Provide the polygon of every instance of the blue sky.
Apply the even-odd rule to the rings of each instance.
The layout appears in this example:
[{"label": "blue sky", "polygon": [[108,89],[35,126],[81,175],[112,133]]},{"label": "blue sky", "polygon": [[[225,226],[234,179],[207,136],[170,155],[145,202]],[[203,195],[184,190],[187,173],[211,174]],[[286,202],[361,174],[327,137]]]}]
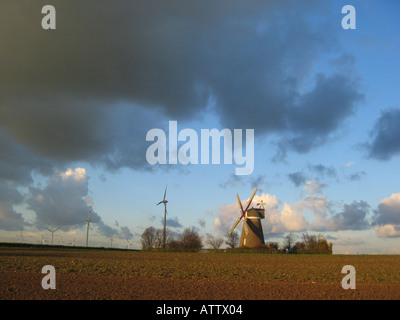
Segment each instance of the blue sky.
[{"label": "blue sky", "polygon": [[[158,205],[168,184],[168,225],[172,232],[181,233],[185,227],[193,227],[204,237],[224,236],[239,215],[235,194],[246,200],[257,186],[256,200],[264,199],[268,213],[263,225],[266,240],[282,242],[283,235],[292,232],[300,237],[302,233],[322,234],[333,242],[334,253],[399,253],[400,221],[400,198],[398,165],[400,150],[399,59],[400,39],[399,4],[395,1],[248,1],[145,1],[119,1],[112,5],[107,2],[80,1],[4,1],[0,4],[3,25],[1,29],[0,162],[0,241],[17,241],[21,230],[25,242],[40,243],[43,235],[50,241],[49,227],[60,227],[56,234],[57,242],[85,244],[87,214],[91,205],[94,211],[89,244],[108,246],[112,237],[114,246],[126,247],[128,239],[134,248],[140,248],[140,235],[149,226],[162,228],[163,208]],[[254,171],[249,175],[235,176],[235,165],[148,165],[145,152],[152,142],[146,140],[146,132],[157,127],[168,133],[168,121],[178,121],[178,131],[189,127],[200,135],[201,129],[255,129]],[[56,9],[57,26],[55,30],[42,30],[40,8],[51,3]],[[347,3],[356,8],[356,30],[343,30],[341,9]]]}]

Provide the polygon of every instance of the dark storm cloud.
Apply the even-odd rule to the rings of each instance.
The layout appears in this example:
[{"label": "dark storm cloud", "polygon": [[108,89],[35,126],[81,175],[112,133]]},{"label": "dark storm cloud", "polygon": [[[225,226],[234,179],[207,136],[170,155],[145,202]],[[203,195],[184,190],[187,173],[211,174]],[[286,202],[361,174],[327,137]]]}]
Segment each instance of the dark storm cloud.
[{"label": "dark storm cloud", "polygon": [[[137,170],[150,169],[145,159],[147,130],[158,127],[164,128],[170,119],[181,120],[199,118],[210,106],[224,128],[255,128],[257,135],[277,134],[276,143],[282,159],[288,151],[304,153],[324,144],[351,114],[362,97],[356,79],[342,72],[354,58],[343,53],[335,36],[335,26],[326,17],[331,14],[329,5],[317,0],[303,3],[294,0],[280,1],[218,1],[213,0],[191,1],[182,0],[116,1],[101,0],[71,1],[50,1],[56,9],[57,30],[41,29],[41,9],[48,1],[0,1],[0,22],[0,178],[26,186],[32,182],[32,171],[51,177],[55,169],[62,171],[73,161],[84,161],[113,171],[126,166]],[[332,58],[330,72],[315,74],[313,65],[327,58]],[[80,208],[79,215],[87,209],[84,204],[76,200]],[[36,210],[51,210],[32,203]],[[77,223],[77,216],[72,216],[70,222]],[[32,195],[42,190],[31,189]]]},{"label": "dark storm cloud", "polygon": [[342,125],[344,120],[354,113],[357,102],[362,100],[363,96],[358,89],[358,81],[350,79],[342,75],[338,74],[330,76],[319,74],[316,79],[316,86],[309,92],[297,98],[298,102],[293,105],[288,116],[288,123],[289,133],[288,137],[282,138],[280,142],[280,147],[284,149],[294,150],[300,153],[306,153],[313,149],[322,145],[327,142],[331,134],[335,132]]},{"label": "dark storm cloud", "polygon": [[389,109],[382,112],[380,117],[376,122],[373,130],[371,133],[372,141],[367,143],[364,145],[367,149],[369,158],[374,158],[380,160],[389,160],[394,156],[400,154],[400,109]]},{"label": "dark storm cloud", "polygon": [[[142,1],[52,1],[57,13],[57,30],[47,31],[42,30],[40,9],[47,1],[3,1],[0,8],[3,26],[1,30],[0,125],[6,129],[11,140],[27,147],[34,155],[59,161],[82,160],[102,163],[111,168],[126,166],[136,168],[146,165],[143,155],[145,145],[144,136],[147,130],[160,124],[162,117],[187,118],[204,111],[211,96],[215,104],[215,110],[223,126],[239,128],[257,128],[257,133],[280,132],[286,136],[280,141],[280,148],[306,152],[321,145],[351,112],[360,96],[357,86],[352,80],[336,74],[328,75],[320,74],[313,80],[315,84],[308,92],[302,92],[303,84],[310,80],[312,63],[337,46],[332,27],[325,23],[311,23],[306,18],[311,13],[322,18],[328,8],[318,2],[300,5],[294,1],[229,1]],[[130,107],[120,111],[118,105],[123,103]]]},{"label": "dark storm cloud", "polygon": [[10,185],[9,183],[0,180],[0,228],[2,229],[15,231],[16,230],[21,230],[26,223],[21,213],[19,213],[15,210],[13,206],[22,203],[23,197],[20,193],[15,187]]}]

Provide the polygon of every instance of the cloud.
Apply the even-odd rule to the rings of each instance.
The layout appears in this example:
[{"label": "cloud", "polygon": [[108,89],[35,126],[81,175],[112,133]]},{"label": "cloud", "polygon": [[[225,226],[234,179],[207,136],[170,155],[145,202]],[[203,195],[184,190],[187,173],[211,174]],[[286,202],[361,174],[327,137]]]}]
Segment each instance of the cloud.
[{"label": "cloud", "polygon": [[203,228],[205,228],[206,224],[206,222],[204,218],[202,218],[198,219],[198,221],[199,225]]},{"label": "cloud", "polygon": [[305,183],[306,181],[306,177],[303,172],[298,172],[300,171],[288,174],[289,179],[293,182],[296,187],[297,187]]},{"label": "cloud", "polygon": [[343,125],[344,120],[353,114],[357,103],[363,100],[364,96],[358,89],[359,85],[358,81],[338,74],[328,76],[323,74],[316,75],[316,83],[314,89],[302,95],[297,97],[297,101],[290,110],[287,115],[287,122],[288,135],[278,142],[279,150],[281,157],[285,155],[287,150],[293,150],[299,153],[307,153],[313,149],[321,146],[327,142],[333,133]]},{"label": "cloud", "polygon": [[378,225],[374,227],[374,229],[376,233],[379,238],[385,238],[400,237],[400,225],[394,225],[389,224],[385,225]]},{"label": "cloud", "polygon": [[23,226],[27,224],[23,217],[22,213],[15,211],[14,206],[23,203],[23,196],[15,188],[4,182],[0,181],[0,228],[6,230],[14,231],[23,229]]},{"label": "cloud", "polygon": [[320,164],[315,165],[309,164],[305,173],[303,170],[299,171],[288,174],[288,177],[294,184],[297,187],[304,185],[308,181],[314,181],[318,180],[319,181],[323,179],[330,178],[337,178],[337,173],[336,169],[332,166],[327,166]]},{"label": "cloud", "polygon": [[352,181],[358,181],[362,179],[363,177],[367,175],[368,174],[364,171],[357,171],[359,172],[355,172],[346,178]]},{"label": "cloud", "polygon": [[[350,116],[361,97],[357,81],[341,74],[341,67],[348,64],[349,56],[343,54],[335,35],[335,29],[321,20],[308,21],[310,15],[323,18],[329,11],[329,6],[316,1],[301,5],[293,1],[252,1],[251,5],[238,1],[230,1],[229,5],[209,0],[197,2],[173,1],[156,1],[136,3],[121,1],[114,3],[89,1],[52,1],[57,10],[58,27],[55,32],[44,32],[40,27],[40,12],[35,15],[40,4],[24,1],[8,2],[0,4],[0,13],[3,24],[0,34],[2,52],[0,82],[0,128],[7,132],[6,140],[8,157],[17,158],[22,152],[27,156],[18,162],[28,171],[45,168],[46,162],[53,169],[77,160],[98,164],[114,170],[123,167],[137,169],[150,169],[145,160],[145,133],[151,128],[165,126],[165,119],[191,119],[202,114],[209,106],[209,101],[214,101],[214,114],[218,116],[221,126],[232,128],[257,128],[258,134],[278,133],[284,135],[279,140],[279,147],[285,151],[307,152],[325,143],[330,135]],[[313,74],[313,63],[325,60],[327,53],[339,56],[332,64],[332,74]],[[18,12],[17,20],[10,12]],[[4,171],[0,162],[0,173],[6,175]]]},{"label": "cloud", "polygon": [[[338,40],[335,27],[325,22],[331,11],[329,5],[316,0],[301,4],[293,0],[281,1],[230,1],[228,6],[224,1],[143,1],[139,3],[123,0],[117,2],[88,0],[84,1],[52,1],[57,12],[57,30],[45,33],[40,26],[40,6],[47,2],[15,1],[0,2],[0,17],[2,24],[0,31],[0,149],[0,183],[16,183],[12,187],[32,185],[32,173],[37,172],[50,179],[44,188],[30,187],[29,207],[36,212],[39,225],[51,222],[67,228],[82,224],[81,219],[86,216],[88,205],[85,201],[88,191],[87,178],[74,171],[71,179],[62,171],[76,161],[115,170],[126,167],[136,170],[152,170],[144,157],[148,144],[145,140],[146,132],[153,128],[165,128],[171,119],[182,120],[202,119],[204,113],[211,110],[223,128],[256,128],[259,136],[274,136],[281,159],[289,152],[306,153],[325,144],[354,112],[357,104],[364,97],[354,73],[343,73],[344,66],[355,63],[355,58],[345,53]],[[332,58],[330,69],[316,74],[313,67],[328,57]],[[2,210],[21,223],[10,202],[4,201]],[[99,230],[105,234],[122,231],[101,224],[99,217]],[[249,180],[250,184],[265,184],[265,177],[261,175]],[[220,222],[224,226],[230,215],[221,213]],[[179,221],[170,219],[169,223],[179,225]]]},{"label": "cloud", "polygon": [[389,197],[381,200],[376,211],[375,222],[377,224],[400,224],[400,193],[394,193]]},{"label": "cloud", "polygon": [[[178,217],[173,217],[171,218],[167,218],[166,221],[166,226],[167,226],[175,228],[181,228],[183,227],[181,223],[179,221]],[[162,219],[162,221],[162,226],[164,223]]]},{"label": "cloud", "polygon": [[[69,169],[65,172],[56,172],[48,179],[47,184],[44,188],[34,187],[30,187],[29,194],[27,201],[29,208],[36,213],[36,225],[42,228],[48,226],[55,226],[67,230],[83,225],[90,209],[89,205],[84,201],[84,197],[88,194],[88,179],[85,169],[81,168],[74,169],[76,170]],[[96,222],[98,217],[96,213],[92,213],[92,221]]]},{"label": "cloud", "polygon": [[329,230],[335,231],[340,230],[364,230],[369,228],[370,224],[367,219],[370,207],[365,201],[358,202],[354,201],[350,204],[343,204],[343,211],[333,215],[330,219],[326,227],[328,231]]},{"label": "cloud", "polygon": [[400,123],[400,109],[389,109],[382,112],[379,118],[376,122],[374,128],[371,132],[372,141],[365,143],[364,145],[368,153],[368,157],[380,160],[389,160],[394,156],[400,154],[400,128],[398,124]]},{"label": "cloud", "polygon": [[69,168],[64,172],[57,171],[52,174],[43,188],[37,187],[29,187],[29,195],[26,201],[28,208],[34,212],[36,216],[35,224],[39,228],[45,228],[49,226],[53,226],[65,231],[67,231],[84,226],[90,210],[91,227],[95,228],[103,235],[109,237],[124,238],[129,238],[133,236],[127,227],[119,227],[119,229],[111,227],[104,223],[98,212],[90,209],[90,203],[86,202],[89,191],[88,183],[89,179],[84,168],[77,168],[73,169]]},{"label": "cloud", "polygon": [[282,209],[281,214],[281,222],[282,222],[284,226],[286,231],[293,231],[293,232],[306,230],[308,224],[302,212],[297,210],[296,206],[295,206],[285,203]]},{"label": "cloud", "polygon": [[[327,198],[322,192],[323,188],[327,185],[321,184],[314,180],[311,180],[306,182],[303,188],[303,194],[300,200],[292,204],[279,200],[276,195],[272,195],[263,193],[254,197],[252,205],[254,206],[262,200],[264,204],[265,212],[265,218],[262,222],[264,234],[269,235],[279,235],[288,232],[317,231],[361,230],[369,229],[371,225],[368,220],[368,215],[370,211],[369,205],[363,201],[343,205],[343,209],[339,212],[334,212]],[[240,215],[240,210],[236,203],[221,205],[217,210],[217,217],[214,221],[214,228],[221,234],[225,234]],[[237,227],[239,231],[242,225],[240,222]],[[242,201],[243,206],[248,202]]]}]

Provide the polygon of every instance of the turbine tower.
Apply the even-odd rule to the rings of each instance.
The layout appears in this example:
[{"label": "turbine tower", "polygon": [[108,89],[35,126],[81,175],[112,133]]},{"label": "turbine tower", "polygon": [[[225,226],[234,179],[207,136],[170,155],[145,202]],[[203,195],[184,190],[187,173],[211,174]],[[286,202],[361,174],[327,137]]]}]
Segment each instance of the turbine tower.
[{"label": "turbine tower", "polygon": [[86,243],[86,247],[88,247],[88,243],[89,229],[91,219],[90,218],[91,210],[92,212],[92,207],[90,207],[89,213],[87,219],[86,218],[87,224],[87,228]]},{"label": "turbine tower", "polygon": [[21,231],[19,235],[17,235],[17,236],[21,243],[22,242],[24,241],[22,230],[21,228]]},{"label": "turbine tower", "polygon": [[166,223],[167,205],[168,201],[166,199],[167,186],[166,186],[163,200],[158,203],[157,205],[161,204],[162,202],[164,205],[164,221],[163,238],[163,247],[165,250],[166,246]]},{"label": "turbine tower", "polygon": [[47,228],[51,233],[52,234],[51,243],[53,246],[53,238],[55,231],[56,231],[60,228],[53,229]]}]

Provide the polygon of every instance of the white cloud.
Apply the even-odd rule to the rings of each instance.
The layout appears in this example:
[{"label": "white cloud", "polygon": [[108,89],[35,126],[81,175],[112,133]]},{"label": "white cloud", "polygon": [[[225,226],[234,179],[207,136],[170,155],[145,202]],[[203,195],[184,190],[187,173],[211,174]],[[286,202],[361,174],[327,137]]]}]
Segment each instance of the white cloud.
[{"label": "white cloud", "polygon": [[285,203],[281,212],[281,220],[283,224],[285,227],[286,231],[302,231],[306,229],[308,224],[303,214],[303,213],[298,211],[295,206]]},{"label": "white cloud", "polygon": [[[255,206],[262,201],[265,209],[265,218],[262,222],[263,226],[263,230],[265,234],[280,234],[288,232],[300,232],[308,230],[317,231],[360,230],[371,227],[366,218],[369,211],[369,207],[367,203],[362,201],[343,205],[343,209],[339,213],[332,212],[328,199],[321,191],[326,186],[314,180],[309,180],[305,185],[303,189],[305,193],[300,200],[292,204],[280,201],[276,195],[267,194],[255,195],[251,206]],[[225,234],[240,215],[240,210],[236,202],[218,207],[217,216],[214,222],[214,228],[221,233]],[[245,206],[248,202],[243,200],[242,205]],[[242,224],[238,224],[237,229],[240,230]],[[311,223],[306,219],[310,215]]]},{"label": "white cloud", "polygon": [[350,167],[356,164],[354,163],[356,162],[351,162],[351,161],[347,163],[346,162],[345,167]]},{"label": "white cloud", "polygon": [[74,170],[73,170],[70,168],[69,167],[66,171],[66,172],[61,173],[60,175],[63,179],[67,179],[71,178],[77,181],[82,181],[86,179],[86,169],[82,168],[77,168]]},{"label": "white cloud", "polygon": [[379,225],[374,227],[374,229],[376,233],[379,238],[385,238],[400,237],[400,225],[394,225],[389,224],[385,225]]}]

